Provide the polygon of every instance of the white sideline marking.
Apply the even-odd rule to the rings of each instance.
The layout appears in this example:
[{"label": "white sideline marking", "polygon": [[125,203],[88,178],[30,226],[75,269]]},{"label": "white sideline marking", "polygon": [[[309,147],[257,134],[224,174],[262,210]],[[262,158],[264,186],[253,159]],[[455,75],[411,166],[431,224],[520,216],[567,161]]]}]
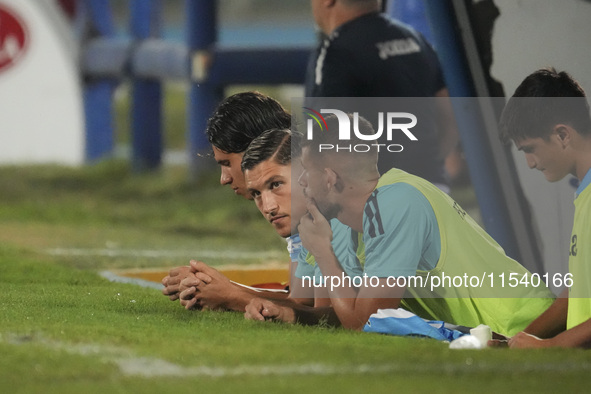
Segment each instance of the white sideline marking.
[{"label": "white sideline marking", "polygon": [[117,283],[124,283],[138,285],[142,287],[151,288],[159,290],[163,290],[163,285],[159,283],[154,282],[138,278],[127,277],[121,276],[109,271],[100,271],[100,276],[112,282]]},{"label": "white sideline marking", "polygon": [[113,257],[130,257],[153,258],[189,258],[204,259],[211,258],[234,259],[249,259],[247,258],[268,259],[275,258],[280,259],[285,257],[283,254],[273,251],[254,252],[250,251],[228,250],[198,250],[190,251],[168,250],[152,250],[130,249],[121,249],[109,248],[97,249],[67,248],[54,248],[44,250],[49,254],[55,256],[90,256]]},{"label": "white sideline marking", "polygon": [[120,347],[113,347],[94,344],[77,344],[45,339],[40,334],[24,335],[19,335],[11,333],[0,333],[0,342],[16,345],[23,345],[31,343],[43,345],[47,348],[63,351],[73,354],[91,357],[105,363],[112,363],[118,366],[119,370],[123,375],[147,378],[160,377],[196,377],[217,378],[247,376],[281,376],[304,375],[339,375],[388,373],[407,374],[411,373],[428,374],[462,374],[487,372],[506,373],[551,372],[574,372],[591,371],[591,362],[524,363],[519,365],[501,365],[480,361],[475,362],[469,355],[472,351],[466,351],[467,356],[465,362],[459,361],[454,363],[418,364],[405,362],[384,364],[375,364],[335,365],[320,363],[313,363],[278,365],[240,365],[229,367],[219,367],[199,366],[187,367],[158,358],[136,357],[127,349]]},{"label": "white sideline marking", "polygon": [[225,377],[250,376],[267,376],[274,375],[278,376],[297,375],[327,375],[350,374],[381,373],[392,372],[399,369],[400,365],[370,365],[366,364],[358,365],[331,365],[316,363],[305,364],[277,365],[240,365],[232,367],[210,367],[206,366],[186,367],[160,359],[142,358],[131,358],[115,360],[123,374],[130,376],[138,376],[147,378],[154,377],[184,377],[193,376],[218,378]]},{"label": "white sideline marking", "polygon": [[282,365],[240,365],[232,367],[210,367],[206,366],[186,367],[160,359],[144,358],[131,358],[114,360],[124,375],[148,378],[157,377],[202,377],[217,378],[247,376],[282,376],[305,375],[323,375],[381,374],[386,373],[409,374],[415,373],[426,374],[440,373],[447,374],[495,372],[500,373],[557,372],[563,372],[591,371],[591,363],[522,364],[518,369],[515,365],[498,365],[487,363],[474,363],[472,357],[467,357],[466,361],[452,364],[430,364],[422,365],[405,363],[389,364],[333,365],[317,363]]}]

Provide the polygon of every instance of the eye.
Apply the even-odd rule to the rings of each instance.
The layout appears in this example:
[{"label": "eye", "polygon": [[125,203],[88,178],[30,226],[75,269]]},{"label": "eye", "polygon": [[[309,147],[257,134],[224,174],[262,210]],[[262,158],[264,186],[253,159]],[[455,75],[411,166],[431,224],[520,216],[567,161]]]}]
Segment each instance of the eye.
[{"label": "eye", "polygon": [[257,199],[255,198],[260,197],[260,192],[256,190],[252,190],[250,193],[250,194],[253,199]]},{"label": "eye", "polygon": [[282,185],[282,182],[279,181],[275,181],[271,183],[270,186],[271,189],[274,189]]}]

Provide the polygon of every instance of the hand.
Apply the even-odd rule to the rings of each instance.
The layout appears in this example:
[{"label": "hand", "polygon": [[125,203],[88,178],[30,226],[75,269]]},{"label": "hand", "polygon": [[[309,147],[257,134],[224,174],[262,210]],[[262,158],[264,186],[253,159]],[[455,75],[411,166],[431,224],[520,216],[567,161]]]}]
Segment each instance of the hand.
[{"label": "hand", "polygon": [[199,302],[198,294],[199,294],[198,286],[202,285],[202,281],[198,278],[192,272],[191,275],[184,278],[179,286],[180,291],[179,295],[180,303],[183,306],[188,310],[196,309],[200,309],[204,306]]},{"label": "hand", "polygon": [[[180,288],[184,293],[187,302],[194,298],[194,301],[186,304],[190,306],[198,305],[203,308],[212,310],[225,309],[244,311],[244,308],[251,296],[240,288],[235,285],[225,276],[217,270],[202,262],[196,261],[190,261],[190,267],[193,275],[182,282]],[[191,291],[186,291],[190,288],[195,288]]]},{"label": "hand", "polygon": [[190,275],[193,275],[193,273],[190,266],[182,266],[170,270],[168,275],[162,279],[162,284],[164,285],[164,289],[162,290],[162,294],[169,297],[170,300],[173,301],[179,299],[179,295],[181,291],[179,288],[181,281]]},{"label": "hand", "polygon": [[527,333],[522,331],[518,333],[507,341],[510,348],[532,348],[551,347],[551,339],[542,339],[536,336]]},{"label": "hand", "polygon": [[492,339],[487,342],[487,346],[490,347],[504,348],[508,348],[508,340],[498,339]]},{"label": "hand", "polygon": [[303,216],[298,227],[300,237],[304,246],[312,255],[321,260],[320,256],[326,255],[328,253],[332,253],[332,248],[331,244],[332,238],[332,231],[330,224],[318,209],[316,204],[313,200],[308,200],[307,203],[308,214]]},{"label": "hand", "polygon": [[266,320],[275,320],[290,323],[295,323],[295,313],[293,309],[289,307],[281,306],[271,301],[260,298],[254,298],[246,306],[244,315],[246,319],[263,321]]}]

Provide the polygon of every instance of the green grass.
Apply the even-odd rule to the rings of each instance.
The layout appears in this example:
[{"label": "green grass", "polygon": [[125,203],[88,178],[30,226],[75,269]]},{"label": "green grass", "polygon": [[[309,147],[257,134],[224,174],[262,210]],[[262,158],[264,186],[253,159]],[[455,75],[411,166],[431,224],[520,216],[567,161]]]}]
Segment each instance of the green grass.
[{"label": "green grass", "polygon": [[[432,340],[383,336],[323,327],[309,327],[245,321],[240,313],[188,312],[156,291],[129,284],[112,283],[97,275],[97,270],[127,267],[173,267],[207,252],[239,252],[271,251],[281,261],[286,258],[285,244],[261,218],[253,204],[238,198],[217,183],[217,173],[205,176],[196,183],[188,182],[184,168],[170,166],[150,175],[131,175],[127,162],[111,161],[76,169],[51,166],[1,167],[0,177],[0,392],[23,393],[80,393],[245,392],[454,392],[463,391],[500,392],[526,392],[585,391],[591,369],[591,352],[567,350],[510,351],[495,348],[484,351],[452,351],[444,344]],[[65,249],[125,251],[139,250],[170,251],[171,257],[147,258],[127,254],[70,256],[51,254],[57,248]],[[213,258],[203,260],[218,265],[230,262],[248,264],[270,259]]]},{"label": "green grass", "polygon": [[[261,392],[299,392],[306,390],[333,392],[393,392],[454,392],[477,389],[483,392],[548,392],[560,390],[580,391],[587,385],[591,359],[588,352],[567,350],[513,351],[494,349],[483,351],[452,351],[444,344],[433,340],[382,336],[328,328],[308,327],[246,321],[237,313],[211,312],[189,312],[162,296],[155,290],[108,282],[89,271],[69,268],[52,259],[17,248],[1,247],[0,256],[0,391],[17,393],[138,392],[156,393],[166,389],[176,392]],[[138,367],[146,376],[129,368]]]},{"label": "green grass", "polygon": [[76,256],[64,259],[64,263],[84,268],[133,267],[159,267],[185,265],[190,258],[201,259],[215,265],[230,263],[261,263],[263,258],[234,259],[230,261],[215,256],[204,258],[199,255],[210,256],[218,250],[241,252],[271,251],[270,257],[285,261],[285,243],[269,227],[253,204],[235,196],[217,183],[217,173],[205,176],[197,183],[189,182],[185,170],[180,167],[164,168],[160,172],[143,175],[132,175],[126,162],[112,161],[78,169],[54,167],[0,167],[0,243],[9,243],[33,249],[40,252],[58,248],[124,251],[135,250],[171,250],[171,257],[147,259],[139,257],[121,257],[115,252],[112,257],[98,259],[94,256]]}]

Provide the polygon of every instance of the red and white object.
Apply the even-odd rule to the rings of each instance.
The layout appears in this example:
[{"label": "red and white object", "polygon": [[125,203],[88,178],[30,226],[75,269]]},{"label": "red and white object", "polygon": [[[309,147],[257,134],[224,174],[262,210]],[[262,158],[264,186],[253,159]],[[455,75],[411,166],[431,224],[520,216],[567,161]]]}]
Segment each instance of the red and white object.
[{"label": "red and white object", "polygon": [[45,163],[55,163],[71,165],[81,164],[84,160],[84,122],[82,92],[78,64],[78,45],[71,30],[71,25],[57,2],[32,0],[0,0],[0,164]]}]

